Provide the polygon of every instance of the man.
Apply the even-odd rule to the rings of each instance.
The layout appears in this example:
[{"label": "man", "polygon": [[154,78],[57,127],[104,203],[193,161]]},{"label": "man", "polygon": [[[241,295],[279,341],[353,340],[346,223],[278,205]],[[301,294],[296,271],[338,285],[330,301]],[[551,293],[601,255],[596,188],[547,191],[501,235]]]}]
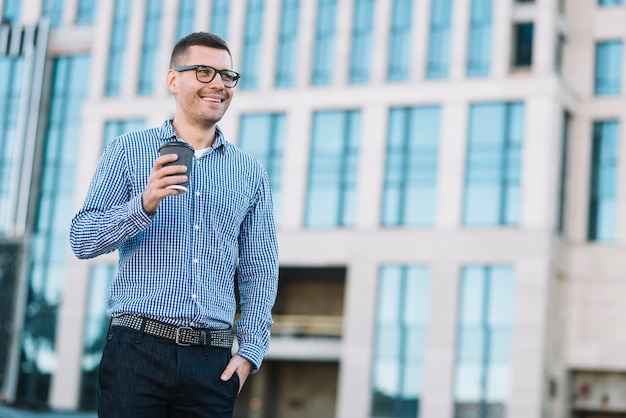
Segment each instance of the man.
[{"label": "man", "polygon": [[[235,399],[249,374],[258,370],[268,347],[272,308],[276,296],[278,276],[278,254],[271,197],[267,173],[255,159],[226,141],[217,125],[230,105],[240,75],[234,71],[230,51],[222,38],[206,33],[194,33],[180,40],[173,49],[166,82],[176,101],[175,116],[160,127],[126,134],[114,139],[105,151],[98,165],[83,206],[71,221],[70,245],[78,258],[84,259],[119,250],[118,274],[110,289],[108,311],[112,319],[99,371],[98,388],[99,417],[149,418],[168,417],[232,417]],[[176,160],[176,155],[159,156],[159,146],[172,141],[184,141],[195,149],[191,173],[182,165],[165,165]],[[231,355],[233,317],[236,311],[235,270],[237,275],[241,315],[236,324],[238,353]],[[187,194],[168,187],[188,180],[190,185]]]}]

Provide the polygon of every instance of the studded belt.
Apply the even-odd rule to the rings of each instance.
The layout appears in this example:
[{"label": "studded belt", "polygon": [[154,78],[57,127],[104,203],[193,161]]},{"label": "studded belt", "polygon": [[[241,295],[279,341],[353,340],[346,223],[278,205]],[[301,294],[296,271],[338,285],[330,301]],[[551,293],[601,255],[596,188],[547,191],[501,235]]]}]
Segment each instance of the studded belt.
[{"label": "studded belt", "polygon": [[141,317],[132,315],[123,315],[119,317],[112,318],[111,325],[124,327],[143,332],[147,334],[170,340],[181,346],[204,346],[209,345],[213,347],[231,348],[233,343],[234,336],[230,329],[221,330],[199,329],[185,326],[180,327]]}]

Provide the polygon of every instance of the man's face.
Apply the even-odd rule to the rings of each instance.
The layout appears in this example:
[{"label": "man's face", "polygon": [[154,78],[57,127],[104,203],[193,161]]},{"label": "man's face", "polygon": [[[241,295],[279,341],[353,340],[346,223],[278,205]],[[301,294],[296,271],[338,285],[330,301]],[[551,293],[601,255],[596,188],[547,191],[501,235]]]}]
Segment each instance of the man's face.
[{"label": "man's face", "polygon": [[[177,116],[182,116],[188,123],[209,126],[216,124],[222,118],[229,106],[234,93],[234,89],[225,87],[220,74],[216,74],[213,80],[207,84],[197,80],[195,70],[178,72],[170,69],[168,73],[168,86],[171,92],[175,95],[177,104]],[[229,53],[225,50],[199,46],[191,46],[180,60],[174,64],[178,66],[191,65],[203,65],[210,66],[219,70],[232,70],[232,62]]]}]

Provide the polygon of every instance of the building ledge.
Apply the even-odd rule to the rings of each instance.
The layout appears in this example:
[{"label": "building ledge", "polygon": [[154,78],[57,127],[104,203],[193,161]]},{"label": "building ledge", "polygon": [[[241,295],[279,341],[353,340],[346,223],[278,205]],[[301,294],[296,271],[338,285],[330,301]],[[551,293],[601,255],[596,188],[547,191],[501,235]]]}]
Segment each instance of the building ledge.
[{"label": "building ledge", "polygon": [[339,361],[341,352],[341,339],[319,338],[301,338],[282,336],[273,336],[271,340],[269,349],[265,359],[272,360],[312,361]]}]

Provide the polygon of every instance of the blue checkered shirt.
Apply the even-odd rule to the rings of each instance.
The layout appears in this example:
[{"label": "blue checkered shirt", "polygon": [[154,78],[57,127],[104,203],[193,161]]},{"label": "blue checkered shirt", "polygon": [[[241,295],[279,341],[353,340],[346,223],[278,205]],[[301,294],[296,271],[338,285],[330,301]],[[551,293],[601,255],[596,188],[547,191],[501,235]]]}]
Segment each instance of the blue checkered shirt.
[{"label": "blue checkered shirt", "polygon": [[160,145],[168,141],[180,140],[169,119],[161,127],[126,134],[114,139],[106,149],[97,167],[83,206],[71,221],[70,246],[78,258],[86,259],[119,250],[118,273],[111,286],[108,304],[108,315],[136,314],[176,325],[226,329],[233,326],[236,308],[234,276],[237,269],[241,316],[235,323],[240,355],[252,362],[254,372],[258,369],[268,348],[272,322],[271,311],[276,296],[278,277],[278,253],[270,187],[266,171],[253,157],[226,141],[218,127],[213,146],[198,158],[194,157],[188,194],[165,197],[154,216],[150,216],[143,210],[141,196],[145,188]]}]

